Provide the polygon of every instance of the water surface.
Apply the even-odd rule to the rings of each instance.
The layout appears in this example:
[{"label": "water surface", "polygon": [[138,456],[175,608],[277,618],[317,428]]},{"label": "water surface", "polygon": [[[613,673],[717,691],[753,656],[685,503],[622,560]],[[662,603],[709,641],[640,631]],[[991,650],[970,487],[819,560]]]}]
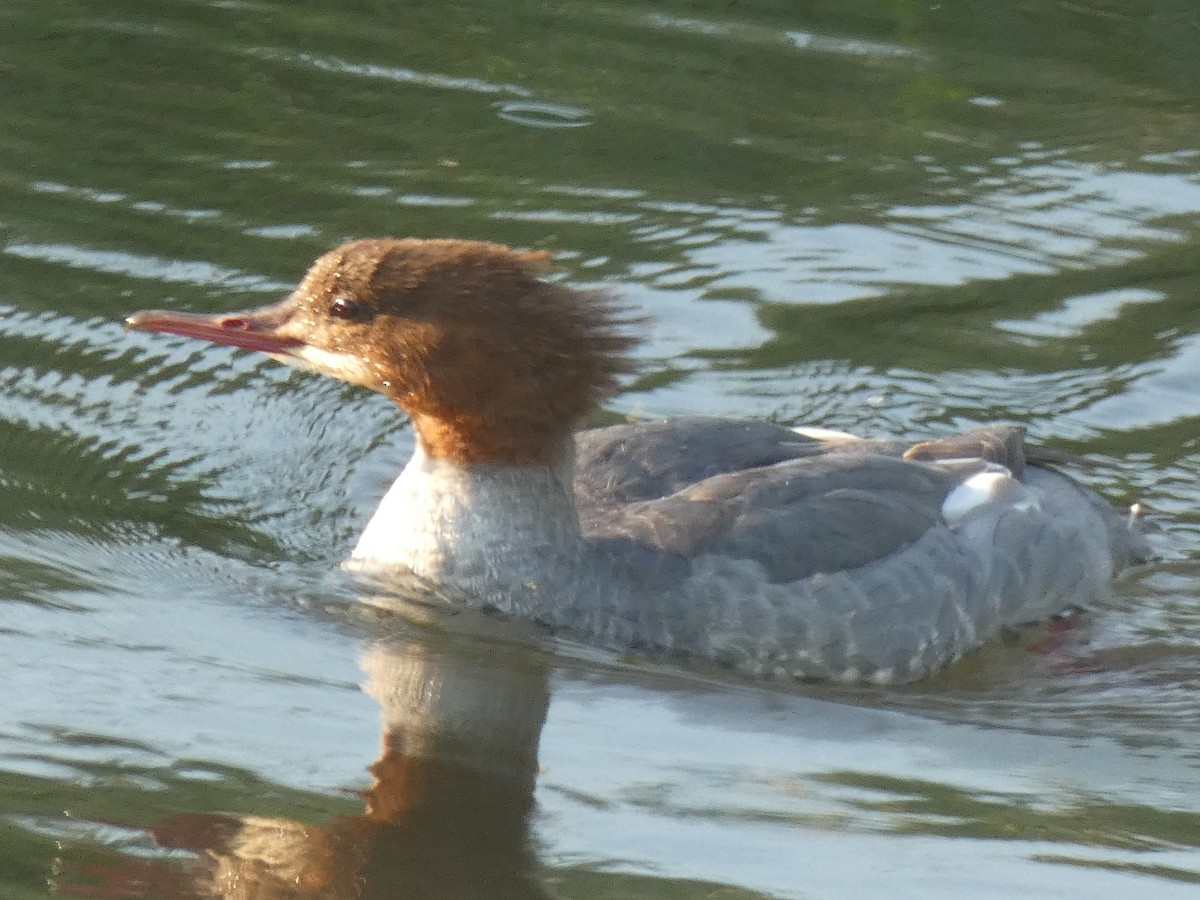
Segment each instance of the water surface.
[{"label": "water surface", "polygon": [[[756,2],[402,4],[217,0],[9,0],[0,11],[0,73],[0,516],[0,894],[6,897],[429,897],[1194,897],[1200,877],[1200,454],[1200,143],[1200,14],[1191,2]],[[1024,423],[1032,438],[1091,459],[1081,477],[1121,504],[1140,498],[1162,514],[1158,562],[1124,578],[1112,601],[1068,623],[1003,639],[923,685],[891,690],[739,682],[553,644],[495,622],[456,623],[377,615],[336,572],[413,440],[387,401],[235,351],[122,330],[121,315],[143,306],[225,311],[278,298],[317,254],[347,238],[386,234],[485,238],[549,251],[568,280],[609,286],[650,319],[639,375],[606,407],[609,415],[746,414],[880,435],[935,434],[994,420]]]}]

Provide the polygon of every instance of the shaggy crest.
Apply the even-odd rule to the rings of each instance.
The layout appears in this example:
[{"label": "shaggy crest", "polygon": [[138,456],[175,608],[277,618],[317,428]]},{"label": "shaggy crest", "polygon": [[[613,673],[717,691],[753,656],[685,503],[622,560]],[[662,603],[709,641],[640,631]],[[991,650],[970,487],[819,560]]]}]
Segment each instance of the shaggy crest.
[{"label": "shaggy crest", "polygon": [[297,306],[293,320],[280,330],[328,353],[353,356],[366,364],[366,371],[341,375],[390,396],[410,414],[427,454],[457,462],[525,462],[539,458],[573,431],[579,420],[615,390],[620,376],[634,369],[628,351],[638,342],[629,329],[640,323],[605,291],[576,289],[539,278],[546,267],[546,254],[517,251],[499,244],[461,240],[369,239],[345,244],[317,260],[290,302]]}]

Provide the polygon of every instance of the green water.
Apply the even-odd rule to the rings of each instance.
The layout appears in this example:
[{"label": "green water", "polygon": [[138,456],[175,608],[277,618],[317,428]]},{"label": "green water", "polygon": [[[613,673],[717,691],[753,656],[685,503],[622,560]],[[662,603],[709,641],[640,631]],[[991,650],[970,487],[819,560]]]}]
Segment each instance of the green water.
[{"label": "green water", "polygon": [[[7,0],[0,8],[0,788],[0,897],[468,897],[1194,897],[1200,877],[1200,452],[1200,107],[1200,13],[1191,2],[760,2],[464,3]],[[934,434],[993,419],[1024,422],[1033,438],[1093,459],[1083,477],[1118,503],[1142,498],[1162,515],[1158,562],[1122,580],[1114,600],[1062,630],[1001,640],[928,683],[899,690],[715,682],[564,646],[547,651],[506,635],[445,637],[418,623],[381,622],[358,606],[335,570],[411,446],[411,433],[385,401],[232,351],[123,331],[120,317],[138,307],[229,310],[280,296],[316,255],[346,238],[381,234],[476,237],[549,250],[571,282],[608,285],[649,318],[640,376],[608,405],[610,414],[741,414],[883,435]],[[443,710],[422,707],[404,685],[455,685]],[[537,767],[521,748],[541,736]]]}]

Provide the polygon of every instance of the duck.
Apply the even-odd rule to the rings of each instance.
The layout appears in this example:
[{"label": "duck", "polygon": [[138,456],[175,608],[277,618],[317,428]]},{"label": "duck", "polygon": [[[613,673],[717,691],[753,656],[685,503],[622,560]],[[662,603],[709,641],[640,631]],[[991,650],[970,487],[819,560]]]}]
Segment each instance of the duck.
[{"label": "duck", "polygon": [[923,440],[876,439],[760,421],[691,416],[580,428],[635,369],[634,352],[646,323],[605,289],[575,287],[551,275],[548,255],[480,240],[407,238],[354,239],[318,257],[290,297],[266,307],[223,315],[148,309],[127,317],[127,328],[189,337],[267,354],[278,361],[376,391],[400,406],[415,433],[415,450],[369,520],[345,566],[374,580],[435,585],[445,603],[531,622],[578,641],[623,653],[764,677],[885,684],[908,683],[939,671],[1008,628],[1103,602],[1121,570],[1151,558],[1138,509],[1120,510],[1063,472],[1063,456],[1026,444],[1022,427],[1001,424]]}]

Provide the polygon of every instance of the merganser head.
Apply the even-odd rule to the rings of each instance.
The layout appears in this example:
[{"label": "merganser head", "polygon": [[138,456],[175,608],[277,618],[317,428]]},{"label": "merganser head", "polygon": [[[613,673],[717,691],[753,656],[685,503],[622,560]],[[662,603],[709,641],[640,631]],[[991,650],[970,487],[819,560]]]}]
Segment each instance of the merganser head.
[{"label": "merganser head", "polygon": [[631,368],[626,352],[636,341],[622,329],[631,322],[603,292],[576,290],[539,279],[547,257],[490,243],[458,240],[370,239],[348,242],[316,260],[293,295],[275,305],[244,312],[213,316],[161,311],[137,312],[126,319],[126,327],[182,335],[264,352],[277,359],[387,394],[410,414],[425,453],[456,462],[528,462],[549,460],[582,417],[616,386],[617,377]]}]

